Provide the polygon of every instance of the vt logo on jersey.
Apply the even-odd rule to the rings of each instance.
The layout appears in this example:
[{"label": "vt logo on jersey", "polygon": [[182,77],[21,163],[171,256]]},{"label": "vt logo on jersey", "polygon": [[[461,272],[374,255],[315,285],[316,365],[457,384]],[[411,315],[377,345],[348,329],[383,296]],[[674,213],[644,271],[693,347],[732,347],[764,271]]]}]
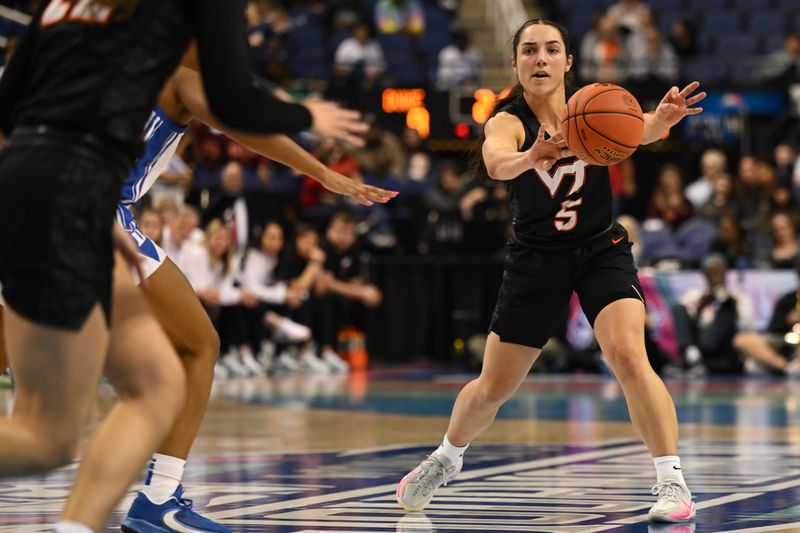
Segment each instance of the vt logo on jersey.
[{"label": "vt logo on jersey", "polygon": [[108,6],[102,5],[93,0],[79,0],[75,3],[74,0],[52,0],[41,16],[40,27],[46,27],[64,21],[77,21],[85,23],[105,25],[110,19],[113,12],[113,8]]},{"label": "vt logo on jersey", "polygon": [[[581,160],[577,159],[569,164],[557,166],[553,174],[545,170],[539,169],[534,169],[537,175],[549,192],[551,198],[555,198],[557,192],[564,178],[571,175],[574,176],[574,182],[566,196],[570,196],[580,191],[585,182],[586,169],[588,164]],[[561,208],[554,218],[554,227],[559,231],[571,231],[577,225],[578,219],[578,213],[573,208],[582,204],[582,198],[567,200],[561,203]]]}]

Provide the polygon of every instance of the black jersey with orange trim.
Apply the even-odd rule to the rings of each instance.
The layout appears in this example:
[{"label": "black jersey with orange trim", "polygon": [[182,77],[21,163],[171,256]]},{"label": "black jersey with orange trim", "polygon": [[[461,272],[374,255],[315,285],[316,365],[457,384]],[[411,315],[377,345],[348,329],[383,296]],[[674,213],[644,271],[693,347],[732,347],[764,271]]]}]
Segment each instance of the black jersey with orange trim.
[{"label": "black jersey with orange trim", "polygon": [[[513,221],[514,238],[522,244],[542,248],[563,248],[579,245],[610,228],[612,224],[612,196],[608,172],[604,167],[592,166],[572,156],[557,161],[549,171],[538,169],[526,171],[516,178],[506,182],[508,189]],[[525,140],[519,151],[526,151],[532,146],[536,139],[540,123],[521,94],[499,110],[519,117],[525,132]]]},{"label": "black jersey with orange trim", "polygon": [[130,13],[84,0],[51,0],[44,2],[22,40],[25,65],[13,64],[26,70],[24,77],[20,77],[20,93],[13,112],[14,125],[46,125],[73,132],[91,134],[133,157],[141,151],[142,127],[164,82],[176,67],[194,33],[187,0],[140,0]]},{"label": "black jersey with orange trim", "polygon": [[162,87],[177,66],[191,39],[197,37],[204,86],[212,112],[230,127],[256,134],[294,133],[312,126],[312,116],[304,106],[279,100],[260,87],[250,70],[244,34],[244,0],[137,0],[130,10],[114,9],[90,0],[44,0],[0,80],[0,128],[7,136],[15,126],[46,126],[71,133],[92,136],[125,153],[133,160],[142,152],[142,129]]}]

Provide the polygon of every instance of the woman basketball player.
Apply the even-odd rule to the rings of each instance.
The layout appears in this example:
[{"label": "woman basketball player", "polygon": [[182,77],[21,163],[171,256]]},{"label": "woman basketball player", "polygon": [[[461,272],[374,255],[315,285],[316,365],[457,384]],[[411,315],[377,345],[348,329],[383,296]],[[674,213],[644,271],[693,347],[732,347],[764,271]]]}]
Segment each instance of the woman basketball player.
[{"label": "woman basketball player", "polygon": [[[115,240],[129,256],[133,249],[127,235],[113,223],[120,187],[141,147],[141,129],[161,87],[178,63],[191,37],[197,35],[204,82],[213,110],[227,125],[256,133],[306,130],[313,123],[347,136],[353,117],[330,104],[299,106],[278,101],[260,90],[249,72],[243,34],[244,1],[201,0],[53,0],[43,2],[0,82],[0,129],[9,138],[0,159],[0,278],[7,307],[5,320],[6,346],[17,383],[13,417],[0,419],[0,477],[50,470],[71,460],[93,400],[100,372],[104,370],[121,397],[87,448],[57,532],[100,531],[113,507],[139,472],[145,460],[162,441],[184,402],[184,376],[174,351],[122,263],[113,269]],[[114,310],[112,322],[112,268],[119,281],[113,293]],[[109,345],[109,326],[116,332]]]},{"label": "woman basketball player", "polygon": [[[481,375],[462,389],[455,403],[443,444],[402,480],[397,489],[397,500],[407,511],[420,511],[428,505],[436,489],[459,473],[467,446],[491,424],[498,410],[524,380],[555,326],[553,320],[567,306],[573,290],[577,293],[607,361],[623,388],[633,425],[653,456],[658,478],[652,492],[659,497],[648,516],[655,521],[681,522],[692,519],[696,511],[677,456],[678,430],[675,409],[666,387],[649,365],[643,340],[645,307],[625,230],[612,222],[612,200],[607,172],[575,158],[559,139],[560,117],[566,106],[565,78],[573,65],[565,29],[554,23],[536,18],[525,23],[514,35],[512,65],[520,82],[509,96],[497,103],[493,117],[485,125],[485,134],[475,166],[478,174],[507,182],[514,219],[514,237],[509,241],[501,289],[491,322]],[[700,85],[694,82],[679,92],[677,86],[670,90],[653,113],[646,115],[642,144],[656,141],[685,116],[700,113],[702,109],[689,107],[706,97],[703,92],[689,97]]]}]

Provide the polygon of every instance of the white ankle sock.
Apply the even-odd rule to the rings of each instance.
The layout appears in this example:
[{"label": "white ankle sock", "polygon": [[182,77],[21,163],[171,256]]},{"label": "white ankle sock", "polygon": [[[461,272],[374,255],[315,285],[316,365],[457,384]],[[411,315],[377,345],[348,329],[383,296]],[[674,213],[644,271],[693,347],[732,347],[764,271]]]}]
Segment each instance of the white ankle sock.
[{"label": "white ankle sock", "polygon": [[59,521],[55,526],[55,533],[94,533],[91,529],[81,524],[75,522],[65,521]]},{"label": "white ankle sock", "polygon": [[686,485],[682,472],[680,458],[677,456],[663,456],[659,457],[654,457],[653,460],[656,470],[657,476],[657,482],[661,482],[665,477],[676,477],[684,485]]},{"label": "white ankle sock", "polygon": [[186,461],[178,458],[155,453],[152,458],[148,470],[145,486],[141,491],[147,496],[149,500],[156,504],[161,504],[167,501],[174,493],[181,481],[185,467]]},{"label": "white ankle sock", "polygon": [[450,443],[446,435],[444,436],[443,442],[440,446],[438,450],[442,452],[449,459],[451,463],[455,463],[462,458],[469,445],[469,444],[459,447],[454,445]]}]

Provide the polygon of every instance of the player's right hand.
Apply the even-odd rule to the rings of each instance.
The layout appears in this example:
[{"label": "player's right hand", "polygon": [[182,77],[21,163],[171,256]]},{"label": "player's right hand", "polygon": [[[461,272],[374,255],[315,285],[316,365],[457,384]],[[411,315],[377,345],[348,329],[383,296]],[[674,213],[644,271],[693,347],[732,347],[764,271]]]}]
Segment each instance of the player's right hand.
[{"label": "player's right hand", "polygon": [[116,222],[113,225],[113,241],[115,246],[129,266],[135,269],[140,281],[140,287],[144,289],[148,288],[147,280],[143,268],[143,258],[139,253],[138,248],[131,235],[126,231]]},{"label": "player's right hand", "polygon": [[342,108],[337,104],[329,101],[317,100],[307,100],[301,103],[309,110],[313,118],[312,131],[323,137],[347,142],[359,147],[366,144],[362,136],[368,131],[369,126],[361,120],[361,114],[357,111]]},{"label": "player's right hand", "polygon": [[549,170],[558,160],[572,155],[564,140],[560,135],[547,139],[543,138],[546,132],[544,126],[540,126],[536,139],[532,147],[528,151],[529,158],[534,169]]}]

